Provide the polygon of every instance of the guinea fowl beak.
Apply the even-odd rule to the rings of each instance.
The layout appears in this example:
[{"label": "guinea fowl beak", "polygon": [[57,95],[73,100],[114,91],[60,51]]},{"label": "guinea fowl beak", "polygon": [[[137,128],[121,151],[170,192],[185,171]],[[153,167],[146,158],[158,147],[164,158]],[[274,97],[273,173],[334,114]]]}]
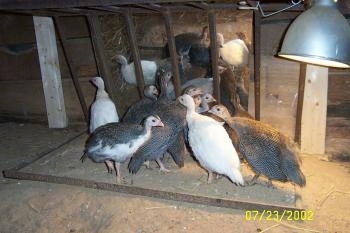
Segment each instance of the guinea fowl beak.
[{"label": "guinea fowl beak", "polygon": [[91,78],[90,80],[95,86],[96,84],[96,78]]},{"label": "guinea fowl beak", "polygon": [[160,121],[157,126],[164,127],[164,126],[163,122]]}]

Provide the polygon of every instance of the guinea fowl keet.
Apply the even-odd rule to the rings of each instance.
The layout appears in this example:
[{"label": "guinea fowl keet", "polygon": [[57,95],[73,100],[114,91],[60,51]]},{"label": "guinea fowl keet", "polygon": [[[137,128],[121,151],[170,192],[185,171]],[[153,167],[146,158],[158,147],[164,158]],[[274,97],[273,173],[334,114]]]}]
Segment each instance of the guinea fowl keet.
[{"label": "guinea fowl keet", "polygon": [[141,146],[151,138],[151,128],[155,126],[165,127],[158,115],[152,115],[147,117],[143,124],[144,125],[123,123],[110,123],[96,129],[93,134],[91,134],[87,141],[85,148],[85,152],[81,159],[83,162],[86,157],[88,157],[97,163],[104,162],[108,165],[109,172],[116,171],[117,183],[121,183],[120,167],[120,163],[123,163],[129,159],[139,148]]},{"label": "guinea fowl keet", "polygon": [[212,180],[212,173],[215,172],[215,173],[225,175],[233,182],[240,185],[244,185],[244,181],[240,169],[240,162],[236,151],[232,144],[230,139],[222,124],[209,117],[199,114],[195,112],[195,104],[192,97],[186,94],[184,94],[177,99],[187,108],[186,119],[188,126],[188,137],[190,146],[195,156],[203,168],[207,170],[209,174],[208,179],[209,184]]},{"label": "guinea fowl keet", "polygon": [[305,177],[300,168],[300,160],[297,148],[294,142],[269,125],[263,123],[252,119],[239,117],[231,117],[226,107],[222,105],[216,105],[211,108],[210,112],[220,117],[224,120],[237,132],[239,139],[239,150],[248,163],[256,174],[250,183],[254,183],[261,173],[269,179],[269,186],[271,186],[271,180],[276,180],[284,182],[290,181],[302,187],[306,185]]},{"label": "guinea fowl keet", "polygon": [[94,132],[95,129],[105,124],[113,122],[117,122],[120,120],[119,119],[115,105],[111,99],[110,99],[108,94],[105,90],[104,82],[102,78],[100,77],[95,77],[91,79],[91,81],[97,88],[96,96],[94,101],[91,106],[90,111],[90,122],[89,129],[90,133]]}]

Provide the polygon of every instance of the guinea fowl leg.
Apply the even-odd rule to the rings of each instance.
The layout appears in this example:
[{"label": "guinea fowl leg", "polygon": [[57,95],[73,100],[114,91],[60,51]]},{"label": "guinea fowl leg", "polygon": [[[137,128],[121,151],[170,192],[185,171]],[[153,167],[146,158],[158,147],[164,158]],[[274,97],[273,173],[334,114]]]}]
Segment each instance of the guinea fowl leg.
[{"label": "guinea fowl leg", "polygon": [[151,169],[152,171],[152,168],[150,166],[150,161],[148,160],[143,163],[146,167],[147,169]]},{"label": "guinea fowl leg", "polygon": [[165,172],[170,172],[170,170],[165,168],[165,167],[161,160],[160,159],[156,159],[156,161],[158,164],[160,168],[160,171]]},{"label": "guinea fowl leg", "polygon": [[252,179],[252,180],[248,182],[248,185],[255,185],[257,182],[256,181],[260,175],[260,172],[259,174],[255,174],[255,175]]},{"label": "guinea fowl leg", "polygon": [[209,184],[212,183],[213,177],[213,172],[212,171],[208,171],[208,179],[207,183]]},{"label": "guinea fowl leg", "polygon": [[113,173],[114,169],[114,165],[112,161],[108,160],[106,160],[105,163],[107,167],[108,173],[111,173],[109,174]]},{"label": "guinea fowl leg", "polygon": [[117,163],[115,163],[116,173],[117,179],[116,180],[117,184],[121,184],[122,183],[121,180],[120,167],[120,163],[115,162]]},{"label": "guinea fowl leg", "polygon": [[275,189],[276,187],[272,184],[272,180],[270,179],[268,179],[267,186],[269,188]]}]

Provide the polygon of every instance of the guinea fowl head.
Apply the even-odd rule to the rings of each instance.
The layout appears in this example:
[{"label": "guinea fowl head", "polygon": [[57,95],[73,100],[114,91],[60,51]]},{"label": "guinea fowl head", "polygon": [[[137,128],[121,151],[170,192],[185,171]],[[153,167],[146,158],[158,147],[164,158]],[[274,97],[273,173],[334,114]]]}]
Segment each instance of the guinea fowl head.
[{"label": "guinea fowl head", "polygon": [[208,26],[204,26],[202,30],[201,38],[204,43],[206,41],[209,40],[209,28]]},{"label": "guinea fowl head", "polygon": [[202,102],[209,103],[217,101],[216,100],[211,94],[207,93],[206,94],[202,96]]},{"label": "guinea fowl head", "polygon": [[164,125],[159,116],[157,115],[151,115],[147,117],[145,121],[145,126],[146,128],[150,128],[156,126],[164,127]]},{"label": "guinea fowl head", "polygon": [[213,114],[223,119],[224,120],[228,120],[231,116],[228,110],[224,105],[220,104],[213,106],[208,112]]},{"label": "guinea fowl head", "polygon": [[201,105],[202,101],[202,97],[199,95],[195,95],[193,98],[194,102],[196,107],[199,107]]},{"label": "guinea fowl head", "polygon": [[100,77],[95,77],[90,80],[99,90],[104,90],[105,88],[103,79]]},{"label": "guinea fowl head", "polygon": [[128,64],[127,61],[127,59],[122,55],[117,55],[116,58],[117,63],[121,64],[123,66]]},{"label": "guinea fowl head", "polygon": [[194,86],[187,88],[184,92],[184,94],[190,95],[192,97],[197,95],[201,95],[204,94],[202,90],[200,88],[192,87]]},{"label": "guinea fowl head", "polygon": [[193,99],[190,95],[186,94],[182,94],[184,95],[178,97],[179,102],[183,105],[189,110],[190,110],[194,111],[195,109],[195,103]]},{"label": "guinea fowl head", "polygon": [[224,37],[222,33],[217,33],[217,44],[219,48],[222,48],[224,44]]},{"label": "guinea fowl head", "polygon": [[159,92],[157,88],[155,87],[157,86],[151,85],[147,85],[144,90],[144,96],[148,98],[153,100],[157,100],[158,95],[159,97]]}]

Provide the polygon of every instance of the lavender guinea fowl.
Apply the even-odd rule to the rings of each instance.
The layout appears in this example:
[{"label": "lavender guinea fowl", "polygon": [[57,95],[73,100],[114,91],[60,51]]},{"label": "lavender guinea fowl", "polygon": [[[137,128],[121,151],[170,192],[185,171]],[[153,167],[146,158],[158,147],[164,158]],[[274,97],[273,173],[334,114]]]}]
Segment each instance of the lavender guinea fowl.
[{"label": "lavender guinea fowl", "polygon": [[117,183],[121,183],[120,167],[120,163],[123,163],[131,157],[138,149],[141,146],[151,138],[151,128],[155,126],[165,127],[158,115],[152,115],[147,117],[143,124],[144,125],[121,123],[110,123],[96,129],[94,133],[88,138],[85,148],[85,152],[81,159],[83,161],[87,157],[98,163],[105,162],[111,173],[115,167],[117,179]]},{"label": "lavender guinea fowl", "polygon": [[253,184],[259,176],[261,174],[266,176],[269,180],[268,185],[272,185],[271,180],[276,180],[284,182],[290,181],[302,187],[306,185],[305,177],[300,168],[300,160],[296,144],[289,138],[285,136],[277,130],[270,126],[259,121],[247,118],[237,117],[231,117],[226,107],[222,105],[217,105],[212,107],[209,111],[225,120],[238,134],[239,146],[239,150],[248,163],[256,174],[251,182]]}]

